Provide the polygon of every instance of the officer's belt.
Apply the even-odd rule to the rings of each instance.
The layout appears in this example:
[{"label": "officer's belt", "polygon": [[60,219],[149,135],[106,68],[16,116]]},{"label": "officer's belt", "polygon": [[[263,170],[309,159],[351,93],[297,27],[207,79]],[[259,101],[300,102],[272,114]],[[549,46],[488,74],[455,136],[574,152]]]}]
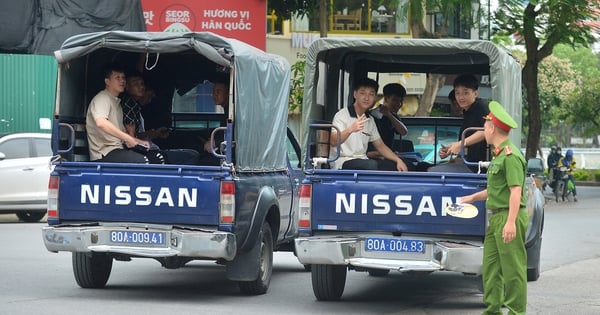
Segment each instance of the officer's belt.
[{"label": "officer's belt", "polygon": [[508,211],[508,208],[501,208],[499,209],[488,209],[492,214],[496,214],[503,211]]},{"label": "officer's belt", "polygon": [[[508,208],[502,208],[498,209],[486,209],[489,211],[493,214],[496,214],[503,211],[508,211]],[[519,211],[520,210],[524,210],[527,208],[523,207],[520,207]]]}]

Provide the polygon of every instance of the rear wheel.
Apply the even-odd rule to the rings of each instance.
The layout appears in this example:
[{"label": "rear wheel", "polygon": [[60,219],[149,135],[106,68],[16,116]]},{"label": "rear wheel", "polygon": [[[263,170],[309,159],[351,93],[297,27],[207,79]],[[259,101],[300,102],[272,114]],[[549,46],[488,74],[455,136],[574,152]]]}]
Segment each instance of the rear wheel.
[{"label": "rear wheel", "polygon": [[325,301],[340,300],[344,290],[347,272],[347,267],[344,265],[329,265],[313,264],[311,270],[313,292],[318,301]]},{"label": "rear wheel", "polygon": [[532,247],[527,250],[528,258],[528,262],[534,261],[533,267],[528,264],[527,273],[527,281],[531,282],[539,280],[540,274],[540,262],[541,244],[542,240],[541,235],[536,241]]},{"label": "rear wheel", "polygon": [[18,218],[22,221],[27,222],[37,222],[41,220],[46,214],[46,212],[45,211],[41,212],[27,211],[23,211],[21,212],[17,212],[16,214]]},{"label": "rear wheel", "polygon": [[268,223],[264,222],[261,229],[260,244],[260,261],[259,274],[257,279],[252,281],[239,281],[238,284],[240,289],[244,294],[253,295],[259,295],[267,292],[270,282],[272,274],[273,252],[273,237],[271,233],[271,229]]},{"label": "rear wheel", "polygon": [[83,288],[101,288],[105,287],[111,272],[113,260],[113,258],[107,254],[95,253],[72,252],[72,263],[75,279],[78,285]]}]

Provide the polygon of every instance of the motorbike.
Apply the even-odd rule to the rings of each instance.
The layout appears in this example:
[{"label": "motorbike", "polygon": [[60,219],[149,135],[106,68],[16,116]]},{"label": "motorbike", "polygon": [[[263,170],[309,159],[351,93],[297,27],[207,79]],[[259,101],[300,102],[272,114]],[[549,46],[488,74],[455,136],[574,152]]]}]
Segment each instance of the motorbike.
[{"label": "motorbike", "polygon": [[555,201],[558,202],[560,197],[563,201],[567,200],[568,201],[573,201],[573,190],[575,186],[568,173],[569,169],[564,166],[560,166],[562,167],[555,168],[553,177],[554,183],[554,189]]}]

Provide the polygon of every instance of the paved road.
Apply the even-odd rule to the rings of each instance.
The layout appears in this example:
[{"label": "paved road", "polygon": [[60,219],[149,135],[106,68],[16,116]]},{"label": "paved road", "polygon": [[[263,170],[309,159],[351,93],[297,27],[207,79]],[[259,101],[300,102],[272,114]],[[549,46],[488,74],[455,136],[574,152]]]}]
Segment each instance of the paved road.
[{"label": "paved road", "polygon": [[[3,244],[0,256],[0,315],[12,314],[147,314],[292,314],[386,314],[471,315],[480,314],[483,307],[476,279],[453,273],[436,273],[424,278],[416,278],[396,273],[384,278],[369,277],[366,273],[349,272],[343,299],[339,302],[317,302],[312,292],[310,276],[290,253],[276,253],[273,279],[268,294],[254,297],[242,296],[235,284],[225,280],[223,268],[211,262],[193,262],[178,270],[164,270],[155,260],[135,259],[131,262],[115,262],[107,288],[98,290],[80,289],[73,278],[69,253],[48,253],[42,243],[40,230],[44,223],[29,224],[15,223],[14,215],[0,215],[0,234]],[[528,314],[558,315],[567,314],[600,314],[600,268],[600,238],[599,219],[600,187],[580,187],[580,203],[556,203],[549,201],[547,205],[542,258],[542,273],[539,281],[529,283]]]}]

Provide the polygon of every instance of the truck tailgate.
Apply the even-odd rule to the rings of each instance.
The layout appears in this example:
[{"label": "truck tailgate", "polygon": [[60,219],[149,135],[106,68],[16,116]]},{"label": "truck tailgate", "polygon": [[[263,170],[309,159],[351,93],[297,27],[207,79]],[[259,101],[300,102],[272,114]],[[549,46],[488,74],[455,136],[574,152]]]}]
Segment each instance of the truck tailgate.
[{"label": "truck tailgate", "polygon": [[52,175],[59,175],[59,201],[58,210],[60,222],[71,221],[106,221],[159,223],[164,224],[217,225],[220,187],[220,182],[228,173],[217,167],[193,167],[187,168],[162,166],[158,168],[151,165],[107,164],[66,163],[57,165]]},{"label": "truck tailgate", "polygon": [[360,171],[318,170],[315,174],[309,175],[306,182],[312,183],[312,230],[389,232],[398,235],[410,233],[448,235],[483,236],[485,232],[486,213],[483,202],[475,203],[477,208],[472,214],[453,216],[444,210],[447,206],[457,202],[457,198],[484,189],[486,183],[484,175],[470,174],[408,173],[376,172]]}]

